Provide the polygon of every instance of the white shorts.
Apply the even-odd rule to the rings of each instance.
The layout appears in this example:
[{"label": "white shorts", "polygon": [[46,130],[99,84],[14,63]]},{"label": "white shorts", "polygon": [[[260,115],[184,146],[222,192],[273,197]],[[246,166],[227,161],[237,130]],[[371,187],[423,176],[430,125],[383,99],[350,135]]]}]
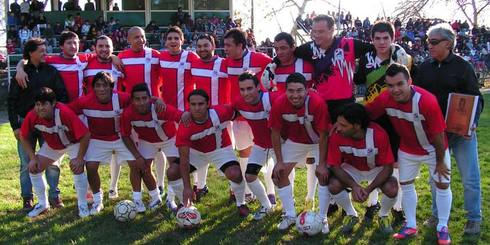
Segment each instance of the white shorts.
[{"label": "white shorts", "polygon": [[234,148],[239,151],[246,149],[253,145],[253,136],[252,131],[247,121],[233,121],[232,126],[232,137],[231,137]]},{"label": "white shorts", "polygon": [[66,153],[69,155],[70,159],[71,160],[76,158],[78,154],[79,150],[79,143],[69,145],[69,146],[64,149],[58,150],[53,149],[49,147],[47,143],[44,143],[36,154],[46,157],[56,162],[57,161],[61,163],[61,161],[60,161],[64,154]]},{"label": "white shorts", "polygon": [[257,145],[253,145],[251,153],[248,159],[248,164],[254,164],[262,166],[262,167],[272,158],[273,161],[276,162],[276,157],[273,148],[264,148]]},{"label": "white shorts", "polygon": [[135,159],[131,152],[127,148],[121,139],[113,141],[107,141],[95,139],[90,139],[88,149],[85,157],[87,162],[98,162],[103,164],[110,163],[113,153],[117,164],[120,164],[126,161],[135,160]]},{"label": "white shorts", "polygon": [[[413,180],[418,177],[420,172],[420,168],[421,164],[427,164],[429,167],[429,171],[431,176],[434,181],[439,182],[439,175],[434,172],[436,165],[436,157],[435,152],[428,155],[416,155],[407,153],[400,150],[398,152],[399,174],[400,175],[399,182],[407,182]],[[449,170],[451,169],[451,161],[450,157],[449,150],[445,150],[444,162]],[[440,181],[442,183],[450,183],[450,176],[447,178],[441,176]]]},{"label": "white shorts", "polygon": [[207,166],[208,163],[212,163],[218,170],[226,163],[233,161],[237,161],[235,154],[231,146],[227,146],[229,147],[221,148],[211,152],[205,153],[191,149],[190,148],[189,160],[190,164],[196,169],[199,169]]},{"label": "white shorts", "polygon": [[297,143],[288,139],[281,145],[282,157],[284,163],[301,163],[305,162],[307,157],[315,158],[315,165],[318,165],[319,159],[319,144],[305,144]]},{"label": "white shorts", "polygon": [[143,157],[143,158],[148,159],[154,159],[154,158],[157,153],[158,152],[162,151],[165,155],[165,157],[179,157],[178,150],[176,146],[175,145],[175,137],[172,138],[162,143],[151,143],[140,139],[138,145],[138,150]]},{"label": "white shorts", "polygon": [[351,176],[354,180],[358,184],[364,181],[370,182],[374,180],[381,171],[382,171],[383,167],[379,166],[372,169],[368,171],[361,171],[349,164],[343,163],[340,167]]}]

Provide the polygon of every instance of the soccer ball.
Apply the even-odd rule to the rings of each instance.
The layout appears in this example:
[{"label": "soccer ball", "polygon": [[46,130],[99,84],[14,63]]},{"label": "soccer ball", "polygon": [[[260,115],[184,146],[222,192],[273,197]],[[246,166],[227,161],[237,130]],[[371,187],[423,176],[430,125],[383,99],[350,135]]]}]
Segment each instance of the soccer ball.
[{"label": "soccer ball", "polygon": [[304,211],[298,215],[296,222],[296,227],[299,232],[307,236],[312,236],[319,233],[321,231],[322,227],[322,222],[320,222],[318,218],[317,220],[317,215],[315,212],[311,211]]},{"label": "soccer ball", "polygon": [[197,209],[193,206],[189,207],[183,207],[179,209],[176,215],[176,217],[177,225],[182,228],[190,229],[195,227],[200,224],[201,220],[201,216]]},{"label": "soccer ball", "polygon": [[122,222],[127,222],[134,219],[135,218],[137,213],[136,210],[136,206],[132,201],[128,200],[123,200],[119,202],[114,206],[114,215],[116,220]]}]

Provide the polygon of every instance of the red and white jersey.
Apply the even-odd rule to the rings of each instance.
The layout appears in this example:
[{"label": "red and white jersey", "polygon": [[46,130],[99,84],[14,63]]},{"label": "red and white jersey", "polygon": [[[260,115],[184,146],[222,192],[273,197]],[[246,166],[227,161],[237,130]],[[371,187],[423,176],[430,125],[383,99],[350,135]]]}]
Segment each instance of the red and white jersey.
[{"label": "red and white jersey", "polygon": [[179,122],[183,113],[170,105],[166,105],[166,109],[158,114],[155,110],[155,104],[151,103],[150,113],[145,114],[141,114],[137,112],[135,108],[131,105],[124,109],[121,119],[121,135],[124,136],[129,137],[133,128],[138,135],[138,138],[151,143],[157,143],[164,142],[176,135],[176,122]]},{"label": "red and white jersey", "polygon": [[49,56],[46,57],[46,63],[55,67],[59,72],[64,82],[70,102],[75,100],[83,95],[84,74],[82,73],[87,66],[90,60],[95,59],[96,55],[94,54],[87,54],[81,53],[71,59],[65,58],[61,55]]},{"label": "red and white jersey", "polygon": [[96,58],[89,61],[87,66],[83,72],[84,76],[85,84],[85,94],[89,94],[89,93],[93,92],[93,77],[98,73],[103,71],[110,73],[113,79],[114,83],[114,89],[118,91],[122,91],[122,85],[119,81],[120,76],[121,78],[122,73],[116,69],[112,62],[101,62]]},{"label": "red and white jersey", "polygon": [[209,117],[204,123],[196,123],[195,121],[191,121],[190,125],[186,127],[181,123],[178,128],[176,140],[176,146],[181,147],[186,146],[203,153],[211,152],[231,145],[231,140],[227,128],[229,121],[233,119],[235,114],[233,108],[229,105],[221,105],[210,108],[208,113]]},{"label": "red and white jersey", "polygon": [[263,92],[258,103],[254,105],[251,105],[245,102],[243,98],[241,97],[233,103],[233,108],[247,121],[251,128],[253,135],[253,140],[255,144],[263,148],[272,148],[271,137],[271,132],[268,123],[269,117],[273,102],[283,93],[275,92]]},{"label": "red and white jersey", "polygon": [[284,92],[286,91],[286,80],[289,75],[293,73],[299,73],[303,74],[306,79],[308,83],[308,88],[310,88],[312,83],[313,68],[313,64],[300,58],[296,58],[295,63],[285,66],[279,65],[275,70],[275,79],[276,83],[277,91]]},{"label": "red and white jersey", "polygon": [[319,95],[310,91],[305,99],[305,104],[300,108],[295,108],[289,101],[285,93],[274,101],[271,112],[269,123],[269,127],[281,132],[282,137],[289,139],[294,142],[304,144],[319,144],[319,132],[328,131],[330,127],[329,115],[327,105]]},{"label": "red and white jersey", "polygon": [[[370,114],[370,117],[375,119],[386,113],[389,117],[390,121],[400,138],[400,145],[399,149],[407,153],[417,155],[426,155],[436,151],[432,143],[434,136],[444,132],[446,127],[443,115],[439,108],[437,99],[433,94],[417,86],[412,86],[412,97],[406,104],[399,103],[394,100],[387,90],[383,92],[373,101],[365,106]],[[447,141],[445,138],[445,146],[447,149]]]},{"label": "red and white jersey", "polygon": [[130,96],[125,93],[114,91],[111,100],[105,104],[99,103],[94,93],[84,96],[69,104],[70,108],[78,115],[83,115],[87,118],[88,126],[91,134],[91,138],[106,141],[114,141],[120,138],[119,131],[120,133],[120,117],[122,113],[122,109],[126,107],[130,104]]},{"label": "red and white jersey", "polygon": [[29,112],[25,118],[21,127],[20,134],[21,137],[27,139],[32,132],[36,129],[41,132],[43,138],[51,149],[59,150],[64,149],[71,144],[78,143],[82,137],[89,133],[87,128],[72,110],[65,105],[60,103],[57,103],[54,108],[54,114],[52,120],[47,120],[39,117],[34,110],[34,109]]},{"label": "red and white jersey", "polygon": [[227,69],[228,77],[230,81],[231,91],[230,98],[236,98],[240,97],[238,78],[239,75],[246,71],[250,71],[256,74],[256,76],[260,79],[265,68],[272,60],[270,57],[263,53],[255,52],[246,50],[242,58],[237,60],[229,58],[226,58]]},{"label": "red and white jersey", "polygon": [[124,70],[125,78],[121,79],[124,89],[127,93],[131,93],[133,87],[138,84],[143,83],[147,84],[152,96],[160,97],[161,81],[160,76],[159,57],[160,53],[153,49],[145,48],[139,52],[135,52],[131,49],[127,49],[118,55],[124,65]]},{"label": "red and white jersey", "polygon": [[160,56],[160,65],[163,84],[161,94],[165,103],[172,105],[182,111],[187,108],[187,103],[186,99],[188,94],[194,89],[194,82],[192,81],[191,70],[191,63],[200,58],[193,52],[185,50],[177,55],[173,55],[168,51],[163,51]]},{"label": "red and white jersey", "polygon": [[230,85],[226,71],[226,66],[225,59],[218,56],[215,56],[213,60],[214,61],[206,62],[200,59],[194,61],[191,65],[191,69],[192,79],[195,84],[195,89],[202,89],[207,92],[210,97],[210,101],[212,106],[223,104],[230,104]]},{"label": "red and white jersey", "polygon": [[328,149],[327,164],[334,167],[340,166],[344,163],[349,164],[361,171],[368,171],[376,167],[387,165],[391,165],[395,162],[392,152],[388,135],[380,126],[375,123],[371,122],[366,130],[365,138],[363,139],[357,140],[350,137],[346,137],[337,132],[336,132],[328,139]]}]

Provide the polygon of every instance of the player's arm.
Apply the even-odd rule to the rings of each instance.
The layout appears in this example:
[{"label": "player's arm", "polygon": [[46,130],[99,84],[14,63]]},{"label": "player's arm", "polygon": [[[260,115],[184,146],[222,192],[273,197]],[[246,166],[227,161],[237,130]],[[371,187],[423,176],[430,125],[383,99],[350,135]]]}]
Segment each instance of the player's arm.
[{"label": "player's arm", "polygon": [[319,178],[322,178],[319,180],[321,184],[328,184],[328,176],[329,174],[327,166],[326,161],[328,142],[328,131],[320,131],[319,136],[319,162],[316,168],[316,173]]},{"label": "player's arm", "polygon": [[124,65],[121,59],[117,56],[113,54],[110,57],[111,60],[113,65],[114,65],[119,72],[121,72],[123,78],[124,76]]},{"label": "player's arm", "polygon": [[271,138],[272,144],[276,157],[276,161],[277,161],[273,171],[274,171],[274,175],[280,182],[280,176],[282,176],[284,171],[286,171],[286,166],[283,161],[282,155],[281,142],[281,137],[279,129],[271,128]]},{"label": "player's arm", "polygon": [[179,165],[182,178],[184,186],[183,197],[183,203],[186,207],[191,205],[193,192],[190,182],[190,163],[189,159],[190,151],[190,147],[186,146],[181,146],[177,148],[179,149],[180,161]]},{"label": "player's arm", "polygon": [[33,149],[32,144],[30,139],[31,137],[30,136],[34,129],[34,126],[31,119],[34,112],[32,110],[26,117],[21,127],[19,138],[21,143],[24,150],[27,154],[29,158],[29,163],[28,168],[30,172],[36,173],[40,172],[38,167],[40,167],[35,154],[35,150]]},{"label": "player's arm", "polygon": [[23,89],[27,88],[27,82],[29,81],[27,73],[24,71],[24,67],[27,63],[29,61],[25,59],[21,59],[18,63],[16,67],[16,72],[15,79],[20,87]]},{"label": "player's arm", "polygon": [[339,166],[331,167],[331,168],[335,176],[344,186],[349,187],[352,189],[352,197],[354,201],[361,202],[365,201],[367,199],[368,195],[367,193],[364,193],[363,188],[346,172]]},{"label": "player's arm", "polygon": [[442,132],[433,136],[433,144],[435,148],[436,154],[436,167],[434,171],[434,173],[438,173],[440,178],[435,180],[436,182],[440,182],[443,180],[441,177],[448,179],[450,175],[450,171],[447,167],[444,161],[446,148],[445,147],[445,134],[446,133]]},{"label": "player's arm", "polygon": [[365,189],[369,195],[374,189],[379,187],[389,179],[392,174],[393,170],[393,164],[386,164],[388,165],[383,165],[383,169],[381,171],[375,178]]},{"label": "player's arm", "polygon": [[90,138],[90,132],[86,131],[88,132],[80,139],[79,145],[79,149],[76,158],[70,161],[70,167],[74,174],[79,174],[83,173],[84,169],[85,163],[84,157],[87,151]]}]

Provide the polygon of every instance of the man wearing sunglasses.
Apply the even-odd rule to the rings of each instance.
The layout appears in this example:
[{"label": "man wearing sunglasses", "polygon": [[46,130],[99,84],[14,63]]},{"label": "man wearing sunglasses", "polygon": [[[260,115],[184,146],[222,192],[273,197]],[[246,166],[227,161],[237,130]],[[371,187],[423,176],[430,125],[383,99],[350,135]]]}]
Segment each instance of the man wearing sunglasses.
[{"label": "man wearing sunglasses", "polygon": [[[483,109],[483,99],[479,89],[478,81],[476,77],[475,72],[471,64],[458,55],[454,54],[453,51],[456,44],[456,35],[449,24],[438,24],[428,29],[428,39],[429,51],[432,58],[424,62],[421,66],[415,84],[426,89],[437,97],[441,110],[445,115],[449,93],[460,93],[480,96],[474,122],[472,135],[468,137],[450,133],[447,134],[449,147],[455,158],[461,177],[464,189],[464,206],[467,213],[467,222],[464,229],[465,234],[475,234],[480,232],[481,221],[482,217],[481,210],[481,201],[480,170],[479,166],[476,130],[478,124],[478,120]],[[430,219],[426,221],[426,224],[431,226],[437,223],[437,207],[433,201],[432,214]],[[434,185],[432,184],[432,190],[434,190]]]}]

